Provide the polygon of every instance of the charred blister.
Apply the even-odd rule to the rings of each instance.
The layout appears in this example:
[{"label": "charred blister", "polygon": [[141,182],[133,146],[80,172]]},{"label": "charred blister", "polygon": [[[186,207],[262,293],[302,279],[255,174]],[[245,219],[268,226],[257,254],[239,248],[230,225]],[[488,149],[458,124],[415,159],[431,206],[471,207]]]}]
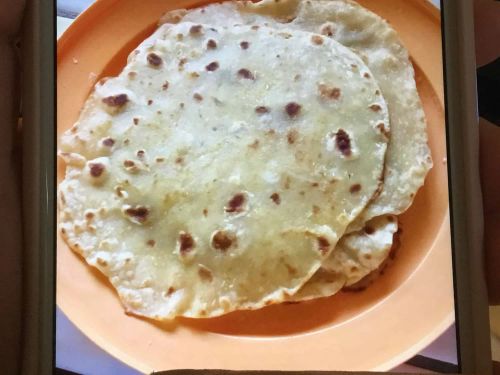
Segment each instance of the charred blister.
[{"label": "charred blister", "polygon": [[383,109],[382,108],[379,104],[373,104],[368,107],[374,112],[379,112]]},{"label": "charred blister", "polygon": [[248,195],[245,193],[237,193],[227,202],[223,210],[227,213],[234,214],[241,213],[247,210],[248,208]]},{"label": "charred blister", "polygon": [[349,190],[351,194],[355,194],[361,191],[362,188],[361,184],[354,184],[350,186]]},{"label": "charred blister", "polygon": [[346,157],[351,155],[352,153],[351,144],[351,140],[347,132],[346,133],[343,129],[339,129],[335,135],[335,140],[337,149],[341,152],[342,155],[346,156]]},{"label": "charred blister", "polygon": [[212,72],[216,71],[220,66],[218,62],[216,61],[212,61],[214,62],[209,63],[205,68],[207,71]]},{"label": "charred blister", "polygon": [[258,106],[255,108],[255,112],[260,115],[266,114],[270,112],[270,108],[265,106]]},{"label": "charred blister", "polygon": [[319,250],[322,255],[326,255],[330,249],[331,244],[330,243],[325,237],[319,236],[321,237],[317,237],[317,249]]},{"label": "charred blister", "polygon": [[240,48],[244,50],[247,50],[249,48],[250,44],[248,41],[244,41],[240,42]]},{"label": "charred blister", "polygon": [[276,193],[273,193],[270,197],[270,198],[276,205],[280,205],[281,201],[281,198],[279,194],[275,192]]},{"label": "charred blister", "polygon": [[255,75],[249,70],[245,68],[241,68],[243,69],[238,70],[237,74],[239,78],[250,80],[255,80]]},{"label": "charred blister", "polygon": [[118,95],[113,95],[106,97],[102,99],[102,103],[104,103],[109,112],[113,114],[124,108],[129,101],[127,94],[116,94]]},{"label": "charred blister", "polygon": [[189,233],[184,231],[181,231],[178,236],[176,245],[177,253],[179,257],[182,262],[189,262],[195,257],[196,242],[195,238]]},{"label": "charred blister", "polygon": [[199,25],[195,25],[191,26],[190,31],[189,29],[189,34],[193,36],[199,36],[203,35],[203,26],[198,24]]},{"label": "charred blister", "polygon": [[86,167],[88,171],[88,173],[90,180],[93,184],[102,184],[106,178],[108,174],[107,167],[107,158],[99,158],[88,162]]},{"label": "charred blister", "polygon": [[149,65],[155,68],[158,68],[162,66],[163,62],[163,59],[157,54],[152,52],[147,55],[147,61]]},{"label": "charred blister", "polygon": [[146,223],[150,217],[150,210],[148,207],[140,205],[133,206],[127,205],[122,206],[122,212],[128,220],[136,224],[142,225]]},{"label": "charred blister", "polygon": [[303,107],[299,104],[295,102],[289,102],[285,107],[285,111],[287,115],[291,118],[295,118],[299,116],[301,112],[302,108]]},{"label": "charred blister", "polygon": [[209,39],[206,44],[206,48],[209,50],[212,50],[217,48],[217,42],[213,39]]},{"label": "charred blister", "polygon": [[213,249],[218,250],[222,252],[227,252],[231,248],[237,247],[237,239],[236,235],[232,232],[224,230],[218,230],[213,233],[210,242]]}]

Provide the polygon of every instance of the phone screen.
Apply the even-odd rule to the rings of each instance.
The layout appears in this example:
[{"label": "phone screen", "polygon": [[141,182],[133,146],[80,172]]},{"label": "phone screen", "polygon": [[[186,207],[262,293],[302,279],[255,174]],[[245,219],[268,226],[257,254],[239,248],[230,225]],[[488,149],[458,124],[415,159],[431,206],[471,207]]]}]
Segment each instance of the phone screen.
[{"label": "phone screen", "polygon": [[354,1],[265,0],[260,2],[122,1],[57,1],[58,54],[57,77],[58,181],[56,367],[81,374],[135,374],[178,369],[379,371],[384,372],[460,372],[456,331],[448,179],[442,25],[439,1],[360,0]]}]

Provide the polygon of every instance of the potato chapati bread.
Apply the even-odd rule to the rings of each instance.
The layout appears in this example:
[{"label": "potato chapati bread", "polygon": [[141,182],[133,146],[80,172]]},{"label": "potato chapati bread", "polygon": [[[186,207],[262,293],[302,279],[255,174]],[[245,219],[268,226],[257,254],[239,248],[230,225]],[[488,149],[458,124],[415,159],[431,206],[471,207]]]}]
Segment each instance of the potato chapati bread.
[{"label": "potato chapati bread", "polygon": [[[409,207],[418,189],[423,185],[426,174],[433,165],[427,142],[425,118],[414,80],[414,71],[407,51],[399,40],[396,32],[383,19],[352,1],[340,0],[283,0],[279,1],[265,0],[257,3],[247,2],[226,2],[188,11],[180,10],[167,13],[162,22],[177,22],[185,20],[226,25],[243,24],[256,24],[265,25],[278,29],[285,28],[316,32],[333,39],[350,48],[362,57],[380,86],[388,105],[391,121],[391,137],[387,152],[383,186],[379,194],[350,226],[346,232],[352,232],[346,242],[341,241],[328,260],[327,270],[334,270],[336,275],[346,272],[347,285],[353,284],[382,263],[389,252],[391,246],[385,240],[391,240],[397,229],[397,223],[387,221],[394,217],[386,214],[400,214]],[[309,290],[321,290],[321,294],[315,293],[311,297],[332,295],[338,291],[338,286],[330,282],[331,286],[303,286]],[[368,255],[373,255],[366,268],[353,265],[352,260]],[[312,278],[308,284],[318,282],[320,278]],[[374,232],[369,234],[364,230],[365,226]],[[345,264],[340,263],[339,259],[345,259]],[[300,295],[308,295],[303,290]]]},{"label": "potato chapati bread", "polygon": [[156,319],[217,316],[237,309],[254,309],[283,300],[294,293],[318,270],[350,223],[360,214],[380,186],[389,127],[387,107],[376,82],[362,60],[348,49],[326,37],[296,30],[280,31],[265,27],[245,26],[227,28],[190,23],[164,25],[131,54],[127,65],[120,75],[97,85],[87,102],[77,123],[62,136],[60,155],[67,163],[66,176],[59,188],[60,230],[68,244],[107,276],[116,289],[127,311]]}]

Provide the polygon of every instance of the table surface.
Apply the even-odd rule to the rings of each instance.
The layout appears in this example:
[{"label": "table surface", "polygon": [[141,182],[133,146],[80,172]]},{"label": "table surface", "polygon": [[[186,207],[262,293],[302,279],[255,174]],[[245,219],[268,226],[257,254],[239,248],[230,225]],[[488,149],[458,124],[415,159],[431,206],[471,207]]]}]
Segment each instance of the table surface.
[{"label": "table surface", "polygon": [[[137,375],[139,372],[127,366],[104,351],[97,346],[71,323],[58,307],[56,315],[56,366],[68,370],[87,375],[105,375],[109,374],[132,375]],[[455,329],[453,325],[438,339],[420,353],[423,356],[449,363],[457,364]],[[61,35],[71,23],[73,19],[91,4],[95,0],[57,0],[57,38]],[[430,372],[404,363],[393,370],[400,372],[415,373]],[[429,0],[439,7],[440,0]]]}]

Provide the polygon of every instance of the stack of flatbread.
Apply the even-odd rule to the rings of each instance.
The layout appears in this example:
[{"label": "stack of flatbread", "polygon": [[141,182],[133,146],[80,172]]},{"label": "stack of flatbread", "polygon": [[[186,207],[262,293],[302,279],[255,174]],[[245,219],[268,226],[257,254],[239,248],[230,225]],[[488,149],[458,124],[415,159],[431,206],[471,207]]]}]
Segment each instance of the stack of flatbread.
[{"label": "stack of flatbread", "polygon": [[172,319],[176,317],[208,318],[243,309],[257,309],[272,304],[331,296],[343,288],[352,286],[378,268],[388,257],[398,225],[396,217],[408,208],[432,165],[426,134],[426,123],[408,54],[389,23],[350,0],[265,0],[261,2],[226,2],[190,10],[178,10],[164,15],[156,32],[132,52],[120,76],[101,80],[88,99],[76,124],[61,136],[59,156],[66,162],[66,175],[58,191],[60,233],[71,248],[110,279],[126,311],[155,319]]}]

